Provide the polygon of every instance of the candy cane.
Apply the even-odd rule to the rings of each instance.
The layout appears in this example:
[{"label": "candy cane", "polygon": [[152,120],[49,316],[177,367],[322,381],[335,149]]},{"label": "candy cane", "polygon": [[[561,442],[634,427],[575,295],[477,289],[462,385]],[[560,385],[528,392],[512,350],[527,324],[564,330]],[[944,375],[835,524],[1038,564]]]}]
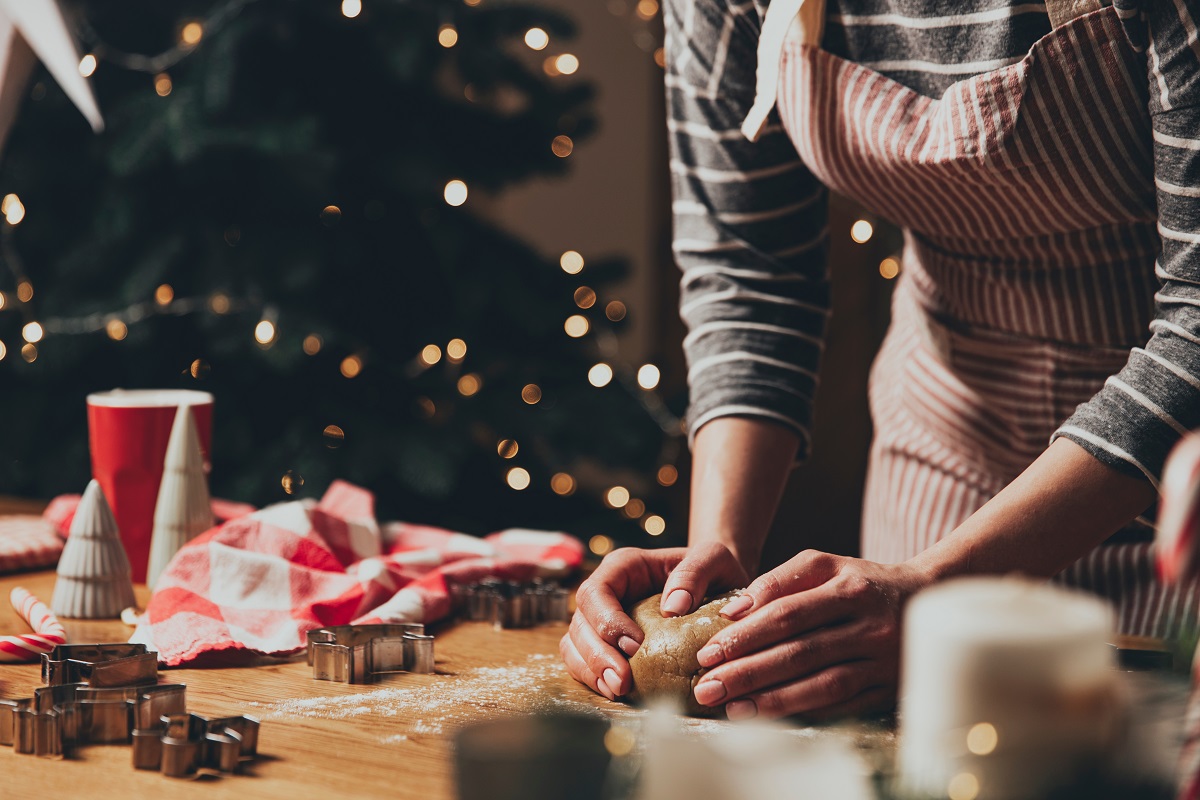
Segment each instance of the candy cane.
[{"label": "candy cane", "polygon": [[0,662],[18,662],[36,660],[40,654],[51,652],[56,645],[62,644],[66,641],[65,629],[47,606],[22,587],[16,587],[11,591],[10,600],[15,610],[33,628],[34,634],[6,636],[0,637]]}]

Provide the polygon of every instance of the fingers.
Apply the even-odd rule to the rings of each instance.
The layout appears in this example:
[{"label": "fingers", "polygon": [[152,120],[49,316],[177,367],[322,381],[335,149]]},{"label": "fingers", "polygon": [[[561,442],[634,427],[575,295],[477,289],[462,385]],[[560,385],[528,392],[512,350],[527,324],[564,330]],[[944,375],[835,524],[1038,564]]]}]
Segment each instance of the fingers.
[{"label": "fingers", "polygon": [[730,588],[743,586],[748,579],[742,566],[726,547],[716,542],[694,546],[678,564],[672,569],[663,586],[661,608],[662,616],[678,616],[690,613],[699,607],[711,587]]},{"label": "fingers", "polygon": [[798,714],[819,713],[824,709],[847,707],[854,698],[868,689],[874,690],[879,684],[878,663],[871,661],[857,661],[835,665],[800,680],[734,700],[726,705],[726,714],[730,720],[748,719],[756,717],[775,718]]},{"label": "fingers", "polygon": [[695,687],[694,694],[701,705],[714,706],[814,673],[839,663],[861,659],[870,653],[872,638],[867,633],[867,626],[860,623],[823,629],[779,644],[721,665],[704,674]]},{"label": "fingers", "polygon": [[786,596],[776,600],[718,632],[696,655],[701,666],[711,668],[795,638],[803,634],[841,622],[862,609],[850,598],[844,596],[833,587],[825,585],[799,594]]},{"label": "fingers", "polygon": [[590,669],[567,634],[560,639],[560,654],[571,676],[581,683],[611,700],[615,699],[610,690]]},{"label": "fingers", "polygon": [[674,548],[652,551],[630,548],[622,548],[608,555],[594,573],[580,585],[576,596],[578,612],[582,614],[589,626],[608,644],[619,649],[627,656],[633,656],[644,637],[643,632],[626,613],[622,601],[632,598],[639,598],[652,594],[662,587],[672,568],[684,559],[686,552],[685,548]]},{"label": "fingers", "polygon": [[759,609],[782,597],[814,588],[823,584],[836,576],[844,559],[830,554],[807,549],[778,567],[758,577],[736,598],[722,609],[721,615],[731,619],[740,619],[751,611]]},{"label": "fingers", "polygon": [[579,655],[591,673],[600,678],[609,690],[607,694],[613,697],[626,693],[632,687],[632,674],[627,659],[618,651],[602,639],[596,631],[592,629],[583,616],[577,612],[573,617],[567,634]]}]

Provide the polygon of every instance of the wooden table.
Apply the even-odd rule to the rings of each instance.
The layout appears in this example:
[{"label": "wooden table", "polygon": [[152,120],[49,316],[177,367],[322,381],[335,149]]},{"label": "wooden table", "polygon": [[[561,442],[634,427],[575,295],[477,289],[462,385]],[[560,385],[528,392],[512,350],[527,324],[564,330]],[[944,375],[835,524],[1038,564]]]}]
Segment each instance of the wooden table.
[{"label": "wooden table", "polygon": [[[635,713],[590,692],[567,676],[558,658],[557,643],[567,626],[554,624],[532,629],[495,631],[489,623],[461,623],[434,628],[437,675],[399,675],[369,686],[314,681],[303,658],[239,668],[161,670],[160,681],[186,683],[189,710],[204,715],[250,714],[262,719],[258,762],[241,774],[211,780],[183,781],[132,769],[130,747],[109,745],[83,747],[76,760],[50,761],[0,748],[1,793],[44,786],[39,796],[126,798],[164,792],[179,798],[263,797],[268,798],[349,797],[454,798],[450,743],[454,730],[469,722],[537,710],[606,708],[613,715]],[[118,621],[63,620],[70,642],[125,641],[132,630]],[[38,665],[0,664],[0,697],[27,697],[41,684]],[[12,587],[21,584],[48,603],[55,579],[52,571],[0,577],[0,597],[6,598]],[[0,604],[0,634],[29,631],[6,601]],[[138,601],[144,604],[149,592],[138,586]]]}]

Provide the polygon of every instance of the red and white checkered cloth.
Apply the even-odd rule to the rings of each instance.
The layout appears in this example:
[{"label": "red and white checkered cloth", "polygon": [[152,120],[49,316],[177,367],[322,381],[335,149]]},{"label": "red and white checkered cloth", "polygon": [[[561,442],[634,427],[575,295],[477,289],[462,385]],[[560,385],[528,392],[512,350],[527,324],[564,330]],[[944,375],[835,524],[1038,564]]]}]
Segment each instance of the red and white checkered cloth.
[{"label": "red and white checkered cloth", "polygon": [[0,516],[0,573],[49,567],[56,564],[64,546],[64,539],[57,531],[53,523],[42,517],[31,515]]},{"label": "red and white checkered cloth", "polygon": [[480,538],[424,526],[394,523],[380,527],[374,519],[372,494],[346,483],[335,481],[319,504],[309,500],[275,505],[212,529],[183,547],[161,575],[147,609],[131,640],[158,651],[161,662],[173,666],[190,663],[235,663],[257,654],[279,656],[294,653],[305,647],[305,632],[316,627],[367,622],[433,622],[451,611],[450,582],[471,582],[490,575],[516,580],[566,576],[582,562],[583,544],[566,534],[512,529]]}]

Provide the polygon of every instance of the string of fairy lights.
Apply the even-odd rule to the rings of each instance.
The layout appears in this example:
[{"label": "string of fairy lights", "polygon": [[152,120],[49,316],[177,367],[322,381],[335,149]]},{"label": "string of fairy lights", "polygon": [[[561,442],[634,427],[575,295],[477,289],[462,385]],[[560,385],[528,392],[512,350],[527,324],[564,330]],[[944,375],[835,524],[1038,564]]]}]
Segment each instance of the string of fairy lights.
[{"label": "string of fairy lights", "polygon": [[[131,327],[156,317],[210,313],[218,316],[254,314],[253,340],[262,348],[275,347],[280,337],[279,311],[267,301],[221,293],[180,298],[169,283],[158,285],[152,297],[121,309],[73,317],[37,318],[34,287],[13,244],[13,234],[28,212],[18,195],[9,192],[0,199],[0,253],[15,285],[14,297],[0,290],[0,310],[18,310],[22,315],[20,357],[31,365],[39,357],[38,346],[47,336],[103,334],[116,343],[127,339]],[[574,310],[562,323],[565,336],[582,340],[590,334],[601,358],[589,368],[585,379],[598,390],[614,384],[631,394],[669,438],[654,480],[662,487],[674,486],[680,475],[673,462],[679,454],[682,424],[657,393],[662,371],[652,362],[633,367],[619,359],[617,341],[610,331],[595,330],[582,312],[595,308],[601,299],[591,287],[581,284],[573,291]],[[253,0],[230,0],[204,19],[183,21],[173,47],[156,55],[128,53],[106,45],[84,19],[76,20],[79,38],[91,45],[79,64],[79,74],[90,78],[103,63],[152,75],[152,88],[159,97],[168,97],[174,88],[168,70],[194,51]],[[623,485],[588,486],[609,506],[656,538],[667,531],[667,521]],[[523,43],[535,53],[545,53],[541,69],[552,78],[574,75],[580,68],[579,58],[570,52],[553,52],[548,32],[536,27],[526,30]],[[466,361],[468,344],[456,337],[443,345],[428,343],[411,359],[411,375],[430,369],[443,360],[456,366]],[[514,464],[521,447],[515,439],[501,438],[495,452],[504,465],[503,480],[513,491],[525,491],[535,478],[526,467]],[[341,359],[338,368],[343,379],[354,380],[367,366],[369,352],[357,350]],[[459,395],[470,398],[484,389],[479,373],[458,371],[451,376]],[[564,470],[548,477],[553,494],[569,497],[581,488],[581,479]],[[458,208],[468,202],[469,186],[456,177],[445,183],[442,196],[447,205]],[[575,249],[562,252],[558,265],[570,277],[583,274],[585,257]],[[635,42],[663,66],[663,51],[647,28],[635,33]],[[875,232],[870,220],[860,219],[851,225],[850,236],[855,243],[866,244]],[[659,13],[658,0],[637,0],[632,14],[647,23]],[[608,321],[619,322],[629,313],[625,302],[613,298],[602,306]],[[555,155],[563,159],[574,153],[574,142],[564,134],[554,137],[549,146]],[[520,391],[520,402],[533,407],[542,401],[543,391],[536,383],[528,383]],[[447,49],[459,45],[457,28],[447,22],[437,32],[438,42]],[[326,345],[316,332],[305,335],[300,344],[305,355],[316,356]],[[305,484],[301,474],[289,469],[280,480],[285,493],[294,494]],[[596,535],[589,542],[590,551],[602,556],[616,547],[611,536]],[[332,226],[341,219],[342,209],[330,203],[316,214],[321,224]],[[361,16],[363,0],[340,0],[341,14],[349,21]],[[321,432],[328,445],[339,446],[347,435],[341,426],[330,424]],[[887,257],[878,265],[884,279],[896,278],[901,267],[897,258]],[[211,365],[197,357],[183,371],[195,379],[203,379]],[[418,413],[430,419],[438,412],[430,397],[418,399]],[[625,0],[609,0],[608,9],[615,15],[626,15],[631,5]],[[241,232],[232,226],[223,233],[227,242],[236,244]],[[0,362],[8,356],[8,346],[0,339]],[[462,0],[468,6],[479,6],[486,0]],[[463,93],[474,102],[469,84]]]}]

